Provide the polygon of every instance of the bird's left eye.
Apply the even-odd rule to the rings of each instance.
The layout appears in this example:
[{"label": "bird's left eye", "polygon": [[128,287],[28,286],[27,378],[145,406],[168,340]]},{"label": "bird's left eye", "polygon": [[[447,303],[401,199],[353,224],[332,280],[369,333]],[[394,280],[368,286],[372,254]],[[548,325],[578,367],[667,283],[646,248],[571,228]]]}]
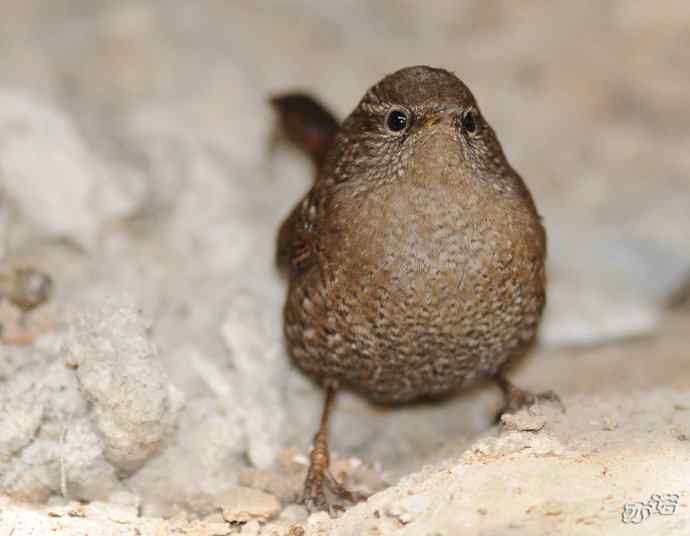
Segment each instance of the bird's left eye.
[{"label": "bird's left eye", "polygon": [[405,110],[395,108],[389,111],[386,117],[385,122],[387,129],[392,132],[396,133],[404,131],[407,128],[410,121],[409,113]]}]

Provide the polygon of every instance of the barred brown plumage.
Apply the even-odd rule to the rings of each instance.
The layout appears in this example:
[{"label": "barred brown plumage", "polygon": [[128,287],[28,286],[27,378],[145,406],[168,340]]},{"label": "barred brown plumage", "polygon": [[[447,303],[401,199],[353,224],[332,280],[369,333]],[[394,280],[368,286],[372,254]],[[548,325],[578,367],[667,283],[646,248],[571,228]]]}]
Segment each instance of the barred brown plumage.
[{"label": "barred brown plumage", "polygon": [[[329,483],[326,433],[329,410],[336,387],[344,384],[379,402],[394,403],[443,394],[492,376],[505,393],[508,407],[535,401],[535,397],[507,382],[503,370],[534,341],[545,301],[546,234],[528,189],[507,161],[495,133],[483,117],[471,92],[455,75],[444,70],[419,65],[396,71],[371,88],[335,134],[323,132],[329,148],[317,159],[317,176],[312,188],[284,222],[279,232],[277,260],[290,282],[284,313],[284,330],[289,354],[306,373],[326,385],[327,398],[305,488],[309,509],[329,508],[322,488]],[[290,110],[276,106],[283,116]],[[293,117],[290,128],[299,128]],[[292,139],[305,138],[293,132]],[[312,143],[322,151],[323,143]]]}]

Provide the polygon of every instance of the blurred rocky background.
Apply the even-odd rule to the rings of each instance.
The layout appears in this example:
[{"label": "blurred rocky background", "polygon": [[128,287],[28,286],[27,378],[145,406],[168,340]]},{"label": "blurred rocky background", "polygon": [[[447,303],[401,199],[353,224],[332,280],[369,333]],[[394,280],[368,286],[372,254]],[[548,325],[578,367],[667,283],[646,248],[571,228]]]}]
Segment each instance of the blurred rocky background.
[{"label": "blurred rocky background", "polygon": [[[305,517],[295,502],[320,408],[321,393],[290,365],[281,341],[281,308],[285,289],[272,264],[276,226],[312,180],[311,162],[280,139],[267,98],[277,92],[298,89],[314,93],[344,118],[372,83],[402,66],[423,63],[454,70],[473,90],[513,164],[531,188],[549,234],[549,304],[539,347],[514,373],[528,388],[557,390],[569,408],[565,418],[553,417],[539,430],[491,426],[500,399],[494,387],[477,388],[443,403],[394,409],[373,407],[352,394],[340,397],[331,440],[342,475],[366,492],[381,490],[428,463],[459,478],[450,485],[429,468],[342,517],[337,528],[317,515],[303,530],[361,534],[367,522],[379,529],[433,527],[439,534],[504,529],[512,524],[560,534],[565,525],[584,534],[631,532],[619,519],[623,504],[663,491],[682,494],[676,515],[646,520],[648,528],[689,531],[690,397],[690,2],[500,1],[265,2],[102,0],[0,1],[0,487],[1,533],[44,534],[52,518],[18,503],[47,504],[55,518],[78,524],[93,515],[92,533],[103,530],[160,530],[139,515],[176,520],[164,530],[190,530],[188,522],[204,518],[219,531],[278,533]],[[526,450],[579,463],[593,452],[606,451],[601,467],[620,461],[623,448],[630,449],[613,485],[591,482],[590,473],[510,454]],[[482,510],[514,499],[510,486],[483,486],[498,469],[518,482],[530,482],[534,517],[512,508],[488,515]],[[507,467],[478,470],[470,452],[508,456]],[[543,486],[534,473],[561,474],[571,489]],[[431,490],[423,501],[401,500],[416,486]],[[17,279],[28,266],[43,279]],[[577,487],[579,504],[566,500]],[[640,467],[653,463],[655,477]],[[275,528],[262,524],[276,516]]]}]

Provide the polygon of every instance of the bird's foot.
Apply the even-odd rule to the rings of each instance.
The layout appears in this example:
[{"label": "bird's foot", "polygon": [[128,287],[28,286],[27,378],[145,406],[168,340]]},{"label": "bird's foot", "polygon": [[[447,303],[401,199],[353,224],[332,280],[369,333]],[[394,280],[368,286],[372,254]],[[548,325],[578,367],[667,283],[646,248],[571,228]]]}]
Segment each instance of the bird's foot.
[{"label": "bird's foot", "polygon": [[344,512],[347,506],[353,506],[367,498],[365,495],[355,492],[350,491],[333,476],[329,469],[325,469],[322,471],[315,470],[318,468],[311,467],[305,482],[303,502],[309,512],[327,511],[331,517],[336,517],[340,512]]},{"label": "bird's foot", "polygon": [[565,406],[555,392],[550,390],[539,393],[533,393],[527,390],[519,388],[504,378],[497,380],[504,394],[504,407],[496,414],[495,422],[500,422],[501,415],[506,414],[512,414],[518,412],[521,408],[526,408],[545,403],[556,407],[562,412],[566,411]]},{"label": "bird's foot", "polygon": [[326,484],[330,492],[339,499],[351,505],[354,505],[367,499],[367,495],[349,490],[335,478],[328,469],[325,474],[326,478]]},{"label": "bird's foot", "polygon": [[526,407],[530,407],[542,403],[546,403],[558,406],[561,411],[565,412],[565,407],[555,391],[549,390],[539,393],[532,393],[526,390],[518,389],[519,392],[515,395],[510,397],[503,409],[502,413],[515,413],[521,409]]}]

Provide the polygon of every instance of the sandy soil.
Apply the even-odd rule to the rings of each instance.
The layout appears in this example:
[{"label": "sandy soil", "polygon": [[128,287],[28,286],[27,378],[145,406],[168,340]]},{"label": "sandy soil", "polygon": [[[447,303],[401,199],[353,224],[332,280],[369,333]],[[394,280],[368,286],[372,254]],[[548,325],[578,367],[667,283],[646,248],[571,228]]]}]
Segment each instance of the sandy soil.
[{"label": "sandy soil", "polygon": [[[298,0],[267,3],[33,0],[4,3],[0,23],[0,497],[0,536],[38,534],[428,534],[690,534],[690,318],[690,112],[690,10],[685,3],[439,1],[423,11],[416,2],[317,3]],[[535,390],[555,389],[568,407],[565,415],[541,406],[494,426],[492,418],[501,403],[495,386],[479,386],[440,403],[381,409],[348,392],[339,397],[332,432],[335,472],[372,498],[333,520],[297,506],[308,447],[317,422],[322,394],[291,366],[282,346],[280,315],[285,289],[272,264],[276,226],[310,182],[310,163],[276,135],[267,96],[295,87],[314,92],[344,117],[371,84],[393,69],[421,62],[454,70],[473,90],[511,160],[531,187],[549,234],[549,304],[538,348],[514,369],[515,382]],[[17,306],[15,268],[28,265],[53,279],[50,301],[26,313]],[[667,494],[665,509],[649,502],[654,494]]]}]

